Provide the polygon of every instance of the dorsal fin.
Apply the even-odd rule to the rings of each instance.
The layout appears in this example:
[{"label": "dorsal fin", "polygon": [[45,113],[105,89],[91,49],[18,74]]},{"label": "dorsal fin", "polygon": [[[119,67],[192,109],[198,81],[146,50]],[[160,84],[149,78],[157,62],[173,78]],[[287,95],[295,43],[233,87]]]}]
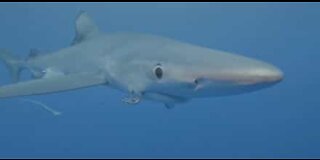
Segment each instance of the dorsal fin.
[{"label": "dorsal fin", "polygon": [[75,22],[75,26],[76,34],[74,39],[72,43],[72,45],[77,44],[94,36],[100,31],[89,15],[84,11],[80,11],[79,15],[77,17]]}]

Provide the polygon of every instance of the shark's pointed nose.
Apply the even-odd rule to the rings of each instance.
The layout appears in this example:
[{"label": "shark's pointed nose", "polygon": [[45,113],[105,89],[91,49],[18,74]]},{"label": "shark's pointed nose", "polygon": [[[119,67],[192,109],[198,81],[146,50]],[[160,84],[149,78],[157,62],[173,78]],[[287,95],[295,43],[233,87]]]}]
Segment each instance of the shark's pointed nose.
[{"label": "shark's pointed nose", "polygon": [[258,69],[253,72],[253,76],[254,76],[262,82],[272,82],[270,83],[276,82],[280,82],[283,78],[283,73],[280,69],[273,67],[271,68],[266,68]]},{"label": "shark's pointed nose", "polygon": [[276,68],[275,71],[274,69],[270,75],[270,77],[273,77],[271,79],[275,82],[279,82],[283,80],[284,75],[282,71],[281,70]]},{"label": "shark's pointed nose", "polygon": [[244,85],[265,84],[274,84],[279,82],[283,80],[283,72],[279,69],[273,65],[261,62],[260,62],[253,65],[246,65],[235,67],[229,68],[222,71],[224,72],[218,72],[218,74],[215,74],[209,78],[208,79],[234,83]]},{"label": "shark's pointed nose", "polygon": [[248,70],[244,70],[242,73],[242,77],[243,77],[240,82],[249,84],[266,83],[277,83],[283,80],[283,72],[279,69],[271,65],[267,66],[269,67],[261,67],[253,68]]}]

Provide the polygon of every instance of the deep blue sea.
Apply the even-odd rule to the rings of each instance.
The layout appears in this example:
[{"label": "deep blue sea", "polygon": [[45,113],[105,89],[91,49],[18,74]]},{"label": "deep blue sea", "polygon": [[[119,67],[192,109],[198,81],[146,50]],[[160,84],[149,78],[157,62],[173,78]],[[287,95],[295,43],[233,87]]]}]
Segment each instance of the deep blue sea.
[{"label": "deep blue sea", "polygon": [[[251,93],[227,97],[195,99],[169,110],[159,103],[146,101],[134,106],[125,104],[120,100],[126,95],[119,91],[111,89],[106,86],[101,86],[53,94],[27,97],[41,102],[61,112],[62,116],[54,116],[39,106],[13,98],[0,100],[0,158],[11,158],[15,157],[26,158],[91,158],[189,158],[320,158],[320,62],[320,3],[0,3],[0,48],[7,48],[20,57],[27,57],[31,48],[52,52],[69,46],[74,37],[75,31],[74,21],[80,10],[87,11],[101,29],[106,32],[125,31],[149,33],[168,37],[198,45],[231,52],[259,59],[277,65],[284,73],[284,80],[275,86]],[[1,62],[0,69],[0,86],[10,83],[9,73]]]}]

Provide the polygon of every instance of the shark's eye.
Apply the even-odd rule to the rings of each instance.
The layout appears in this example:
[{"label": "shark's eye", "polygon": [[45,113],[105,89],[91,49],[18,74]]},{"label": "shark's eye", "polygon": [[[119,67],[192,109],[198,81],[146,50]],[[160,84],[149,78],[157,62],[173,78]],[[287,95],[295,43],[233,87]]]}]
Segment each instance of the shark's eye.
[{"label": "shark's eye", "polygon": [[154,68],[154,73],[158,79],[161,79],[163,75],[163,71],[161,67],[162,66],[156,66],[155,70]]},{"label": "shark's eye", "polygon": [[197,84],[199,83],[199,80],[198,79],[194,79],[194,83]]}]

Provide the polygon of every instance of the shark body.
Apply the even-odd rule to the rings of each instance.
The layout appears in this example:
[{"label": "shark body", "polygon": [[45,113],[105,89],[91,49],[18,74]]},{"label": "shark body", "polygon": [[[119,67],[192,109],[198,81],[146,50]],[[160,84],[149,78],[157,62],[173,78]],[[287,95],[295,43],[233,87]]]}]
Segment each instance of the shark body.
[{"label": "shark body", "polygon": [[[71,46],[53,53],[36,55],[36,53],[32,53],[26,60],[22,60],[15,57],[6,50],[0,51],[0,59],[3,60],[8,67],[15,82],[11,84],[0,87],[0,98],[5,98],[58,92],[100,85],[106,85],[128,93],[127,97],[123,99],[126,103],[133,104],[139,103],[141,99],[146,99],[156,101],[163,103],[168,107],[172,107],[177,103],[185,102],[192,98],[198,97],[225,96],[239,94],[254,91],[271,86],[279,82],[283,79],[283,75],[282,71],[270,64],[250,58],[194,45],[159,36],[146,34],[134,33],[123,33],[123,32],[108,34],[101,32],[91,19],[86,12],[81,12],[78,16],[75,23],[76,27],[76,35]],[[22,69],[28,69],[32,74],[34,79],[26,81],[19,81],[19,74]]]}]

